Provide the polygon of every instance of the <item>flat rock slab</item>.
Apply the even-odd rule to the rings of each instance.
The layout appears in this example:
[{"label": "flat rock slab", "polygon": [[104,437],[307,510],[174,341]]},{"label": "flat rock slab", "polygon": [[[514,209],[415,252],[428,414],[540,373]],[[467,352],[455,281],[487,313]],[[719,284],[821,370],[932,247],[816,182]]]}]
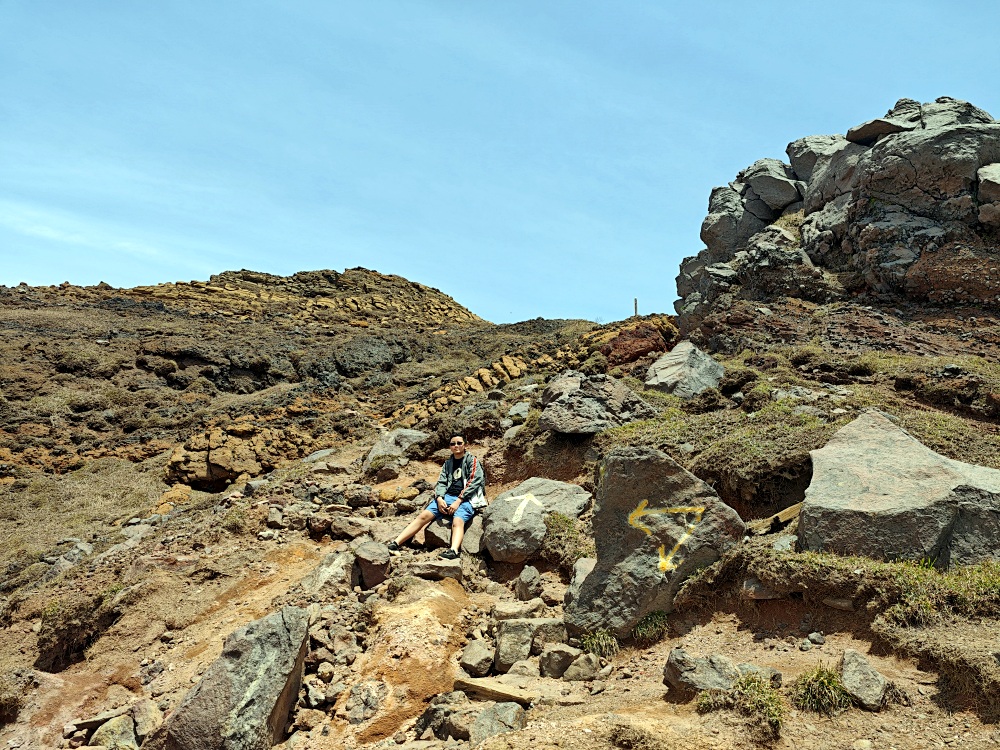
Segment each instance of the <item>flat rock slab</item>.
[{"label": "flat rock slab", "polygon": [[454,690],[460,690],[471,696],[475,696],[485,700],[491,700],[499,702],[514,702],[526,707],[537,700],[540,696],[539,691],[512,686],[492,678],[470,678],[458,677],[454,683]]},{"label": "flat rock slab", "polygon": [[572,634],[610,628],[620,637],[626,637],[642,617],[654,611],[672,612],[674,596],[686,577],[712,563],[744,536],[745,526],[737,513],[719,499],[713,489],[660,451],[649,448],[624,447],[613,450],[599,466],[593,525],[600,532],[596,534],[597,564],[581,583],[573,582],[574,595],[565,608],[565,621]]},{"label": "flat rock slab", "polygon": [[450,578],[461,581],[463,577],[461,558],[452,560],[440,559],[423,560],[416,562],[411,566],[410,571],[414,576],[431,580],[439,580]]},{"label": "flat rock slab", "polygon": [[814,473],[803,503],[799,523],[799,539],[803,549],[892,560],[931,560],[941,569],[953,564],[966,565],[1000,557],[1000,471],[948,459],[927,448],[878,411],[868,411],[836,433],[823,448],[811,452]]}]

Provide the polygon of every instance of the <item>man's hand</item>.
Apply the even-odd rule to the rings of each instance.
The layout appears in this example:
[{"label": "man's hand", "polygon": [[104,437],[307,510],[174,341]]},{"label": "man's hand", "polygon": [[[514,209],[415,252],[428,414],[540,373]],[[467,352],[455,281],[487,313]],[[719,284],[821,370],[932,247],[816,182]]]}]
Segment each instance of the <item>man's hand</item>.
[{"label": "man's hand", "polygon": [[437,497],[438,508],[441,513],[449,515],[452,513],[449,507],[445,502],[445,499],[442,497]]}]

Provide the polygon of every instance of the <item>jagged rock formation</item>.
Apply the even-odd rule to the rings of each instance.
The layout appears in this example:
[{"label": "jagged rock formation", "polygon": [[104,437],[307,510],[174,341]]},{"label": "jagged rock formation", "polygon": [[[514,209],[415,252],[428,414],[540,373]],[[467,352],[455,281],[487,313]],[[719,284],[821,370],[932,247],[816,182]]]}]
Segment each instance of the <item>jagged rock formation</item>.
[{"label": "jagged rock formation", "polygon": [[762,300],[789,297],[824,303],[864,292],[943,303],[958,302],[1000,308],[1000,275],[995,258],[1000,220],[1000,191],[997,179],[1000,168],[1000,124],[987,113],[966,102],[943,97],[927,105],[903,98],[884,116],[850,129],[846,135],[810,136],[795,141],[787,147],[790,164],[764,158],[739,173],[734,183],[713,190],[701,235],[707,249],[681,263],[676,307],[682,334],[711,339],[711,331],[698,330],[708,313],[728,308],[737,299]]}]

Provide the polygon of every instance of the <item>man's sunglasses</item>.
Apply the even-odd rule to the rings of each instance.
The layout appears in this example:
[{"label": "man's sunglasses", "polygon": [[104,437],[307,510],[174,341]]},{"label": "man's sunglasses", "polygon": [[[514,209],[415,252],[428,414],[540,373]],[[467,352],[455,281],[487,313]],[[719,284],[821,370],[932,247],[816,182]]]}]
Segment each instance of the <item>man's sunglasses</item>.
[{"label": "man's sunglasses", "polygon": [[463,442],[452,442],[451,441],[450,446],[458,446],[463,445]]}]

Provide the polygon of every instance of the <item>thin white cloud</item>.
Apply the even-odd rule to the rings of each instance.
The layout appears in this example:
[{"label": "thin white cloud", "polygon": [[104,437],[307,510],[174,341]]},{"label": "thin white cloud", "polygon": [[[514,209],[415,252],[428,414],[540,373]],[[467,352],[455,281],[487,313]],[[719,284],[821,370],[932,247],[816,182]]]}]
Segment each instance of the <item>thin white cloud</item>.
[{"label": "thin white cloud", "polygon": [[156,246],[128,237],[126,231],[67,213],[7,200],[0,200],[0,225],[18,234],[67,245],[71,245],[101,251],[114,250],[133,257],[149,258],[162,256],[165,252]]}]

